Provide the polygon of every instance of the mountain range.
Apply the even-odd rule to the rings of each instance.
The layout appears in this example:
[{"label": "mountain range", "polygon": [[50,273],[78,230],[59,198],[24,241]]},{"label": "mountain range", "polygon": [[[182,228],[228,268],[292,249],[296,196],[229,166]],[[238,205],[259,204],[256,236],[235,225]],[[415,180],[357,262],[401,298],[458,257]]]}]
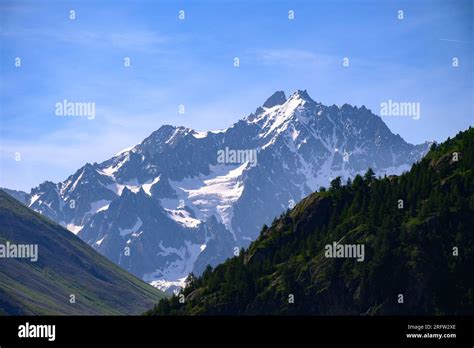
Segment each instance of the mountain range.
[{"label": "mountain range", "polygon": [[62,182],[55,183],[47,181],[32,189],[30,193],[6,190],[30,208],[64,226],[109,259],[142,279],[163,290],[182,287],[189,273],[201,274],[208,264],[214,266],[237,254],[242,247],[246,247],[258,237],[262,224],[268,224],[276,217],[302,199],[339,176],[345,179],[354,177],[371,167],[377,175],[401,174],[427,153],[431,143],[412,145],[390,131],[381,118],[363,106],[359,108],[348,104],[327,106],[313,100],[306,91],[299,90],[287,97],[283,91],[276,92],[251,114],[224,130],[200,132],[184,127],[162,126],[137,145],[121,151],[111,158],[101,163],[86,164]]},{"label": "mountain range", "polygon": [[328,189],[321,189],[305,198],[292,209],[284,213],[269,226],[264,225],[258,238],[244,251],[215,268],[208,266],[201,277],[190,276],[185,287],[179,295],[162,301],[148,314],[161,315],[430,315],[474,315],[474,280],[472,269],[474,262],[474,130],[470,128],[439,145],[433,144],[429,153],[408,172],[400,176],[389,176],[377,179],[371,169],[344,184],[339,178],[334,179]]}]

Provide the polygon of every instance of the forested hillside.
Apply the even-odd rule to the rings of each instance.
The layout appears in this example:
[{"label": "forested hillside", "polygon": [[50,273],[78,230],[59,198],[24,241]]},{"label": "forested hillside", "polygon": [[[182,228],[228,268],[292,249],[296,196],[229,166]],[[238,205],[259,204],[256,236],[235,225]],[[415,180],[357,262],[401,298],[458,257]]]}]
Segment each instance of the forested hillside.
[{"label": "forested hillside", "polygon": [[[190,277],[187,286],[180,295],[161,301],[149,314],[159,315],[190,314],[250,314],[371,315],[402,314],[415,315],[474,314],[474,175],[474,129],[470,128],[439,145],[433,145],[429,153],[407,173],[397,177],[375,178],[372,170],[343,184],[339,178],[334,179],[328,189],[323,188],[304,199],[291,210],[274,220],[270,227],[264,226],[258,239],[245,251],[213,269],[209,266],[200,278]],[[365,256],[363,262],[353,258],[326,258],[325,247],[334,243],[365,245]]]}]

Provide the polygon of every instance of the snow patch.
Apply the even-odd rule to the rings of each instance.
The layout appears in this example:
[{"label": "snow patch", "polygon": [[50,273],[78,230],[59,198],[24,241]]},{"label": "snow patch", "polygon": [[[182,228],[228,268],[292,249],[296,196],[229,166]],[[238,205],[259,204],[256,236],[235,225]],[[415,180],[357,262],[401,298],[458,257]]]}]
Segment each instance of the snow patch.
[{"label": "snow patch", "polygon": [[69,231],[76,235],[81,231],[84,226],[80,226],[72,224],[67,224],[66,227]]},{"label": "snow patch", "polygon": [[193,136],[198,139],[205,138],[208,134],[208,132],[200,132],[194,131],[196,132],[192,133]]},{"label": "snow patch", "polygon": [[192,271],[195,262],[201,252],[201,244],[194,244],[189,241],[185,241],[185,245],[178,249],[170,247],[169,248],[165,247],[160,243],[160,247],[162,251],[157,255],[168,256],[174,254],[178,256],[178,259],[172,262],[168,262],[164,268],[158,269],[154,272],[145,274],[143,280],[164,291],[168,289],[171,286],[175,286],[184,287],[185,280]]},{"label": "snow patch", "polygon": [[41,196],[38,194],[36,194],[31,197],[29,206],[33,205],[38,199]]},{"label": "snow patch", "polygon": [[186,227],[193,228],[197,227],[201,222],[199,219],[193,218],[187,210],[183,209],[173,210],[164,208],[168,215],[171,219]]},{"label": "snow patch", "polygon": [[100,200],[92,203],[91,204],[91,209],[84,215],[88,214],[91,215],[95,214],[100,211],[107,210],[111,202],[110,200]]},{"label": "snow patch", "polygon": [[108,209],[109,208],[109,204],[106,205],[98,209],[97,212],[104,211]]},{"label": "snow patch", "polygon": [[106,187],[115,193],[120,196],[125,188],[129,189],[130,191],[134,193],[138,193],[141,189],[142,185],[137,184],[137,181],[138,180],[134,179],[124,184],[115,183],[107,185]]},{"label": "snow patch", "polygon": [[160,176],[159,176],[155,178],[151,180],[150,180],[144,184],[143,183],[142,187],[144,191],[147,195],[151,196],[151,187],[158,182],[159,182],[160,178]]},{"label": "snow patch", "polygon": [[121,236],[125,236],[131,233],[134,233],[138,231],[138,230],[142,225],[142,220],[138,217],[137,216],[137,220],[133,227],[125,229],[118,228]]},{"label": "snow patch", "polygon": [[124,149],[118,152],[113,156],[116,157],[122,154],[123,153],[128,152],[134,149],[135,145],[133,146],[131,146]]},{"label": "snow patch", "polygon": [[184,278],[179,279],[176,281],[156,280],[149,283],[153,286],[164,292],[166,291],[170,288],[184,288],[185,286],[185,282],[187,277],[182,277]]},{"label": "snow patch", "polygon": [[201,175],[198,177],[186,178],[179,182],[170,181],[171,186],[178,193],[179,199],[190,202],[201,213],[199,217],[202,220],[213,215],[217,217],[235,237],[231,227],[231,221],[233,214],[233,203],[239,199],[243,191],[242,175],[249,165],[248,163],[237,165],[224,165],[210,166],[210,174],[206,176]]},{"label": "snow patch", "polygon": [[[101,174],[102,174],[106,175],[110,177],[114,177],[114,175],[128,160],[129,162],[130,156],[128,152],[125,156],[125,152],[123,152],[118,155],[123,154],[124,154],[124,158],[117,163],[112,164],[111,166],[110,166],[97,171]],[[115,158],[114,161],[115,162]]]},{"label": "snow patch", "polygon": [[105,238],[105,236],[103,237],[99,240],[95,242],[95,245],[100,246]]}]

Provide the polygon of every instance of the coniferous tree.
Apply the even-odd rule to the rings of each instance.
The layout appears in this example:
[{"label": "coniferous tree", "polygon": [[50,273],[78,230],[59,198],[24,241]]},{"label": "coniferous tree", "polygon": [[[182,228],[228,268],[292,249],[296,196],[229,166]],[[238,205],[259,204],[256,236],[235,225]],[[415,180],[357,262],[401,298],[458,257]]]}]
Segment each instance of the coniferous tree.
[{"label": "coniferous tree", "polygon": [[371,169],[373,168],[368,168],[367,172],[364,175],[364,180],[367,182],[372,182],[375,178],[375,174],[373,170]]},{"label": "coniferous tree", "polygon": [[337,177],[330,182],[330,186],[332,190],[336,190],[340,188],[341,186],[341,177],[339,176]]}]

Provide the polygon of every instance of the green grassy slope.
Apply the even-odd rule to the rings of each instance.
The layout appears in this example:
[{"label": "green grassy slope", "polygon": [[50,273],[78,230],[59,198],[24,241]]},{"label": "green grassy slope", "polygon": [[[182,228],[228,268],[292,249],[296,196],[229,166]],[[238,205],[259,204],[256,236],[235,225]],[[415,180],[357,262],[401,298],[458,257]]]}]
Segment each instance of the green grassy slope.
[{"label": "green grassy slope", "polygon": [[[139,314],[164,297],[163,293],[143,282],[106,259],[70,232],[53,222],[30,210],[4,192],[0,190],[0,243],[38,244],[38,262],[22,259],[0,258],[0,314],[9,315],[104,315]],[[76,303],[70,303],[70,294],[75,294]]]}]

